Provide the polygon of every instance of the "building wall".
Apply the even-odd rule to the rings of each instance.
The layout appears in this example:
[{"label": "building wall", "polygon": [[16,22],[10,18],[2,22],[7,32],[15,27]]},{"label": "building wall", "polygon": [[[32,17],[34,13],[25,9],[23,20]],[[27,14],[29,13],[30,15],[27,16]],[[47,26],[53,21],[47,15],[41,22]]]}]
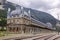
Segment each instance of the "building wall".
[{"label": "building wall", "polygon": [[[46,31],[51,32],[51,30],[50,30],[38,27],[37,25],[31,25],[32,21],[28,19],[24,18],[9,18],[11,19],[7,19],[7,22],[8,26],[7,27],[7,31],[13,33],[18,33],[16,32],[21,33],[37,33],[48,32]],[[13,21],[12,22],[12,20],[13,20]],[[18,22],[19,22],[19,23],[18,24]]]}]

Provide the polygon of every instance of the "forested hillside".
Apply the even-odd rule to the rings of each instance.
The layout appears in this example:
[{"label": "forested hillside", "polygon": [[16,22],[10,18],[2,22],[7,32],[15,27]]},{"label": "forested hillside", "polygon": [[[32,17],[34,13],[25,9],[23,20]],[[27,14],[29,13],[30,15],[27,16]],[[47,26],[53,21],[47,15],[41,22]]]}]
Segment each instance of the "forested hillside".
[{"label": "forested hillside", "polygon": [[7,20],[7,11],[5,10],[0,10],[0,26],[4,27],[5,25],[6,27],[7,22],[6,18]]}]

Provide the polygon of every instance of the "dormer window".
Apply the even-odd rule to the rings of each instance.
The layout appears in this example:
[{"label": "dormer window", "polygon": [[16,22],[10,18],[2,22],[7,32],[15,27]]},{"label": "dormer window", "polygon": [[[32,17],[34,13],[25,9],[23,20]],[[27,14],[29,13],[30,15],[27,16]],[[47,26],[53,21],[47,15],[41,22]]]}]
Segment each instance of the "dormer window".
[{"label": "dormer window", "polygon": [[13,19],[13,16],[12,17]]},{"label": "dormer window", "polygon": [[15,17],[15,15],[12,16]]},{"label": "dormer window", "polygon": [[19,15],[16,15],[16,17],[19,17]]}]

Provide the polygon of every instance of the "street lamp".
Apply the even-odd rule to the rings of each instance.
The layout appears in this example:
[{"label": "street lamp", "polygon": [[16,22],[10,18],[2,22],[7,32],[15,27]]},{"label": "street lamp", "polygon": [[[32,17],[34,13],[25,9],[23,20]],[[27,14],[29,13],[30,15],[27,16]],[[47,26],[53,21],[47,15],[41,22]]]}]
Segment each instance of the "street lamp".
[{"label": "street lamp", "polygon": [[[60,28],[60,24],[59,21],[58,22],[57,20],[56,27],[57,32],[58,30],[58,36],[59,34],[60,29],[59,31]],[[59,14],[57,14],[58,18],[58,21],[59,19]]]},{"label": "street lamp", "polygon": [[58,36],[59,34],[60,29],[59,31],[60,28],[60,25],[58,21],[56,24],[56,29],[58,32]]}]

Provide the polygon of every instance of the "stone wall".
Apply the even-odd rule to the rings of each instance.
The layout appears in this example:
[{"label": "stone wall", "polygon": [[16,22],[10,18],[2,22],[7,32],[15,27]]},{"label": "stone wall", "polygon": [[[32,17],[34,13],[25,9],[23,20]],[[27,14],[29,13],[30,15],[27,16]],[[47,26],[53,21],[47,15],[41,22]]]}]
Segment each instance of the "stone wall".
[{"label": "stone wall", "polygon": [[[52,31],[44,28],[42,28],[39,26],[32,24],[32,21],[28,19],[24,18],[10,18],[12,19],[7,19],[7,25],[8,23],[7,30],[9,32],[18,33],[16,32],[21,33],[34,33],[32,34],[37,33],[41,33],[44,32],[42,33],[46,32],[50,32]],[[17,23],[18,22],[20,23]]]}]

